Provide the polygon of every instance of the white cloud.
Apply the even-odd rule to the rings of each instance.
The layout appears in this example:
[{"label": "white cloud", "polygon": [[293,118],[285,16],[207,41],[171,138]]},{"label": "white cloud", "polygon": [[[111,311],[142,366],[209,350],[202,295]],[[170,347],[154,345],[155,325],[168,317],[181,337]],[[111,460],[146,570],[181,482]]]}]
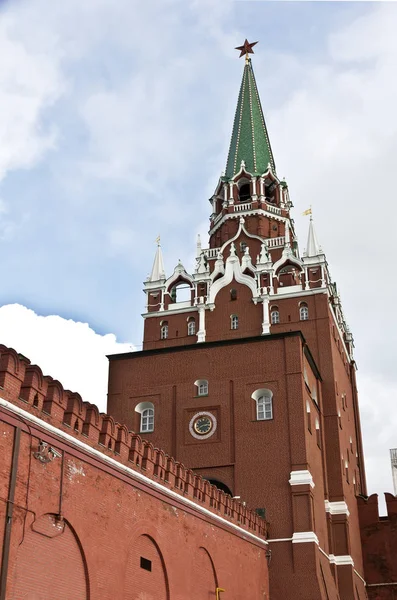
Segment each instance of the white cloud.
[{"label": "white cloud", "polygon": [[65,319],[55,315],[42,317],[26,307],[16,304],[11,304],[0,307],[0,338],[2,343],[29,358],[31,362],[40,366],[44,374],[59,380],[64,388],[79,393],[85,401],[96,404],[102,412],[106,411],[108,368],[107,354],[121,353],[134,350],[130,344],[118,343],[114,334],[98,335],[88,324]]},{"label": "white cloud", "polygon": [[0,181],[10,170],[29,167],[39,160],[46,151],[54,146],[55,138],[55,127],[44,127],[41,120],[44,109],[51,105],[61,94],[63,84],[56,60],[50,52],[46,54],[40,49],[32,47],[26,39],[21,39],[18,30],[17,15],[11,11],[3,15],[0,24],[0,54],[2,58],[0,64]]}]

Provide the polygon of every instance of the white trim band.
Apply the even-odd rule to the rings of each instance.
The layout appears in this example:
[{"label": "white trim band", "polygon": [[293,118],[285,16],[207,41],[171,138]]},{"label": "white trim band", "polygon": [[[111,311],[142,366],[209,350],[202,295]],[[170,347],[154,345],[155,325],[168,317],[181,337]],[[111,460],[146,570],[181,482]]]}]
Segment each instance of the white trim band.
[{"label": "white trim band", "polygon": [[313,489],[315,486],[312,475],[308,470],[299,470],[295,471],[291,471],[290,476],[289,483],[291,486],[298,485],[305,485],[309,484]]},{"label": "white trim band", "polygon": [[247,537],[264,546],[268,546],[267,541],[212,512],[206,508],[156,482],[139,472],[134,470],[111,458],[74,437],[18,407],[0,397],[0,405],[12,412],[21,416],[26,420],[36,424],[43,429],[48,431],[65,440],[69,443],[82,449],[87,453],[99,458],[118,470],[124,472],[134,479],[138,480],[170,497],[170,498],[195,509],[199,512],[211,517],[215,520],[237,531],[239,535]]}]

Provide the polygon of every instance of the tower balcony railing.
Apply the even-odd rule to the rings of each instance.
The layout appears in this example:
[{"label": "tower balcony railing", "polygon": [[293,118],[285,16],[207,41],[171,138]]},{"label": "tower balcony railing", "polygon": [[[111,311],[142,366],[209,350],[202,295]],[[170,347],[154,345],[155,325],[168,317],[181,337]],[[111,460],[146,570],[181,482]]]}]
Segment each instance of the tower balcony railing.
[{"label": "tower balcony railing", "polygon": [[268,203],[266,203],[266,210],[269,212],[279,215],[281,215],[281,209]]},{"label": "tower balcony railing", "polygon": [[[264,242],[268,248],[276,248],[285,246],[285,236],[279,236],[281,237],[271,238],[265,239]],[[202,249],[202,251],[207,259],[216,259],[221,249],[220,246],[216,248],[212,248]]]},{"label": "tower balcony railing", "polygon": [[220,250],[220,248],[210,248],[206,249],[201,250],[208,259],[212,259],[217,258],[217,256]]},{"label": "tower balcony railing", "polygon": [[266,245],[268,248],[272,248],[281,247],[285,246],[285,236],[282,236],[274,238],[269,238],[265,240]]},{"label": "tower balcony railing", "polygon": [[234,210],[234,212],[241,212],[251,210],[252,206],[251,202],[247,203],[239,204],[236,204],[233,206]]}]

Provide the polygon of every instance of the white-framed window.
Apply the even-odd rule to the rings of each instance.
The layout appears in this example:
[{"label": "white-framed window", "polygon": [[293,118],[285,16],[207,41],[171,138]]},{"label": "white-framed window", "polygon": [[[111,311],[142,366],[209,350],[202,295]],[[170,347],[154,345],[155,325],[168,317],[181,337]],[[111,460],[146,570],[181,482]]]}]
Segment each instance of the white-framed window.
[{"label": "white-framed window", "polygon": [[308,320],[309,316],[308,306],[304,303],[303,302],[300,306],[299,312],[300,314],[300,320]]},{"label": "white-framed window", "polygon": [[154,429],[154,409],[150,408],[148,408],[143,410],[141,414],[141,426],[140,431],[143,432],[152,432]]},{"label": "white-framed window", "polygon": [[280,322],[279,310],[272,310],[271,313],[271,324],[276,324]]},{"label": "white-framed window", "polygon": [[139,427],[140,433],[148,433],[154,431],[154,423],[155,411],[153,403],[149,402],[140,402],[135,408],[135,412],[140,413],[140,423]]},{"label": "white-framed window", "polygon": [[194,383],[197,388],[197,395],[200,396],[207,396],[209,388],[207,380],[198,380]]},{"label": "white-framed window", "polygon": [[196,329],[196,325],[195,320],[194,318],[190,318],[188,322],[188,335],[190,336],[195,335]]},{"label": "white-framed window", "polygon": [[251,397],[255,400],[256,404],[256,420],[273,420],[273,394],[270,390],[266,389],[261,389],[254,392]]},{"label": "white-framed window", "polygon": [[231,315],[231,329],[233,330],[237,330],[238,328],[239,323],[238,320],[238,316],[236,315]]},{"label": "white-framed window", "polygon": [[161,339],[167,339],[168,337],[168,322],[166,321],[162,321],[161,324],[160,333]]}]

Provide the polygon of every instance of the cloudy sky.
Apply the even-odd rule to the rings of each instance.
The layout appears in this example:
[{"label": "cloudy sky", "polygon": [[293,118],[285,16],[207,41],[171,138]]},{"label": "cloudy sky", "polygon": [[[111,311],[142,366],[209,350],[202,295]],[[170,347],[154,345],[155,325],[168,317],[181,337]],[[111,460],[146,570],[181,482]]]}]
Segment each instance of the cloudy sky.
[{"label": "cloudy sky", "polygon": [[0,291],[0,341],[28,356],[46,371],[105,410],[107,354],[140,347],[142,335],[143,282],[151,268],[157,234],[161,234],[168,274],[180,256],[191,269],[197,232],[205,239],[209,213],[208,200],[224,167],[243,65],[234,49],[246,38],[259,41],[253,62],[279,174],[288,180],[302,250],[305,244],[307,221],[299,215],[312,204],[318,235],[341,293],[345,314],[355,338],[369,493],[393,489],[387,449],[397,446],[397,390],[395,302],[397,287],[392,264],[396,237],[397,77],[397,3],[224,1],[220,0],[84,0],[68,0],[67,4],[45,0],[0,0],[0,245],[2,273]]}]

